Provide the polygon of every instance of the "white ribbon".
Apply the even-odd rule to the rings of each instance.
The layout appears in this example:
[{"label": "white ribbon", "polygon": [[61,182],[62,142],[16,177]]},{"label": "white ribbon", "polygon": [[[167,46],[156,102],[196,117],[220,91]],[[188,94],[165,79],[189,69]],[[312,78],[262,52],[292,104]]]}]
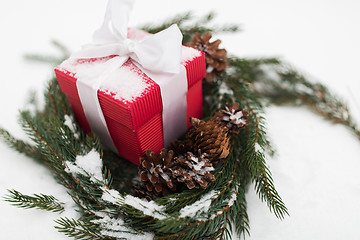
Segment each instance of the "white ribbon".
[{"label": "white ribbon", "polygon": [[134,0],[109,0],[106,11],[103,24],[94,34],[93,39],[93,44],[85,45],[80,51],[73,54],[71,58],[81,59],[86,58],[98,58],[113,55],[117,55],[107,62],[107,67],[104,73],[99,78],[92,80],[78,78],[77,83],[78,93],[87,119],[93,132],[99,135],[104,144],[111,148],[113,151],[117,152],[116,148],[111,138],[98,99],[97,92],[103,80],[107,78],[110,73],[124,64],[128,58],[132,59],[134,64],[139,68],[160,86],[161,94],[163,105],[163,121],[164,143],[166,146],[174,139],[186,131],[186,97],[187,89],[186,72],[185,67],[180,64],[181,61],[182,35],[176,24],[156,34],[150,35],[146,38],[140,41],[135,41],[127,38],[127,30],[129,14],[133,6]]}]

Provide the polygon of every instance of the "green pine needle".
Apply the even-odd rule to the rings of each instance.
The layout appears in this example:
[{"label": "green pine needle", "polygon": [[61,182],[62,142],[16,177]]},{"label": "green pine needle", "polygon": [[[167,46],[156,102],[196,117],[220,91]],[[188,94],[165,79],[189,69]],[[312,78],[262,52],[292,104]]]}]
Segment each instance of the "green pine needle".
[{"label": "green pine needle", "polygon": [[157,25],[155,24],[147,24],[140,27],[142,29],[148,32],[152,33],[156,33],[169,27],[173,24],[177,24],[181,31],[183,35],[183,45],[189,42],[194,34],[198,33],[202,34],[206,32],[210,32],[214,34],[219,33],[231,33],[238,32],[240,29],[239,25],[235,24],[228,24],[217,26],[211,23],[215,17],[215,13],[211,12],[208,14],[199,18],[200,17],[196,17],[199,20],[193,21],[195,18],[192,12],[188,12],[176,16]]},{"label": "green pine needle", "polygon": [[5,197],[5,201],[9,202],[13,205],[22,208],[28,209],[32,208],[36,208],[48,211],[55,212],[60,212],[60,213],[64,211],[63,203],[58,201],[56,198],[50,195],[38,194],[32,195],[34,196],[25,195],[15,190],[8,190],[9,194]]},{"label": "green pine needle", "polygon": [[55,221],[55,223],[59,225],[55,226],[55,228],[59,230],[58,231],[63,233],[67,236],[77,239],[86,240],[108,239],[110,239],[103,236],[99,233],[100,229],[98,225],[86,219],[78,220],[71,219],[67,218],[61,218]]}]

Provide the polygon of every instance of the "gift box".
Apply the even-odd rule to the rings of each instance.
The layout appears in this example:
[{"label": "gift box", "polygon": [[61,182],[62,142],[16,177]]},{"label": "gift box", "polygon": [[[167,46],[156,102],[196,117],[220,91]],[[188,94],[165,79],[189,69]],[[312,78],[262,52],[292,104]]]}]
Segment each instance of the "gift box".
[{"label": "gift box", "polygon": [[[139,157],[144,155],[145,151],[149,149],[157,153],[164,147],[163,108],[160,87],[129,58],[126,62],[113,73],[111,77],[103,82],[97,92],[98,99],[104,116],[109,133],[119,155],[127,159],[136,164],[139,164]],[[77,120],[79,124],[86,133],[91,132],[90,125],[85,115],[76,84],[79,73],[84,77],[92,77],[102,74],[102,69],[105,64],[116,56],[107,56],[107,57],[83,59],[69,59],[54,69],[59,84],[62,90],[67,96]],[[186,126],[190,127],[189,117],[201,118],[202,114],[202,81],[206,72],[204,53],[198,51],[192,48],[182,46],[182,51],[181,64],[186,68],[186,78],[188,89],[186,95]],[[128,29],[128,38],[137,40],[146,37],[147,33],[139,30]]]}]

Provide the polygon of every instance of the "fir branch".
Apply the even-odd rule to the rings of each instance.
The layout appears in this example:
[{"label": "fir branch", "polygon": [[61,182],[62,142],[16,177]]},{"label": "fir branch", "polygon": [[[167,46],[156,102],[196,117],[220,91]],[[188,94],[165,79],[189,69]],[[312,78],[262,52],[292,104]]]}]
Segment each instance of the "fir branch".
[{"label": "fir branch", "polygon": [[261,200],[266,202],[270,210],[274,212],[277,217],[281,219],[286,215],[289,215],[287,209],[280,196],[275,188],[272,177],[270,171],[266,165],[265,157],[263,153],[256,146],[257,143],[260,147],[261,145],[262,137],[265,133],[263,124],[260,118],[253,114],[249,118],[251,123],[249,127],[248,138],[248,143],[246,147],[243,152],[244,156],[244,160],[248,166],[250,171],[252,175],[252,178],[255,183],[255,188]]},{"label": "fir branch", "polygon": [[71,54],[71,52],[68,48],[68,47],[64,45],[64,44],[57,40],[52,40],[51,43],[62,55],[64,59],[68,58]]},{"label": "fir branch", "polygon": [[53,55],[45,55],[31,54],[28,54],[24,55],[24,58],[29,61],[40,62],[44,63],[48,63],[55,66],[62,62],[64,60],[61,56],[61,58],[52,56]]},{"label": "fir branch", "polygon": [[230,208],[229,213],[229,218],[231,222],[235,227],[235,233],[239,236],[245,236],[245,234],[250,235],[250,227],[249,218],[247,212],[247,207],[245,195],[246,190],[243,188],[246,188],[246,184],[245,186],[240,186],[238,191],[237,198],[233,206]]},{"label": "fir branch", "polygon": [[72,237],[76,239],[86,240],[105,239],[110,239],[105,237],[100,234],[100,230],[101,230],[98,224],[94,224],[94,223],[86,219],[77,220],[65,218],[61,218],[55,221],[55,223],[59,225],[54,227],[59,230],[58,231],[63,233],[67,236]]},{"label": "fir branch", "polygon": [[[269,208],[278,218],[282,219],[288,212],[286,207],[274,186],[271,173],[267,167],[264,154],[257,150],[264,149],[271,153],[273,152],[270,142],[267,138],[265,128],[263,123],[264,119],[257,113],[263,111],[263,105],[259,100],[258,96],[250,89],[248,83],[242,78],[252,78],[254,75],[249,75],[240,69],[243,64],[243,62],[238,59],[230,59],[230,65],[236,68],[228,71],[230,73],[225,72],[219,77],[217,85],[225,84],[231,90],[229,94],[221,95],[218,86],[218,92],[214,100],[224,104],[229,101],[233,102],[237,102],[244,108],[251,112],[248,121],[250,122],[248,127],[235,137],[235,143],[241,151],[236,157],[240,160],[240,164],[247,165],[252,179],[255,183],[255,188],[261,200],[266,202]],[[253,64],[260,65],[264,62],[263,61],[259,61]],[[271,60],[268,62],[272,62],[275,60]]]},{"label": "fir branch", "polygon": [[58,85],[55,79],[49,83],[49,87],[45,96],[49,100],[46,104],[45,112],[32,116],[26,111],[21,112],[21,121],[24,129],[36,144],[37,151],[47,158],[45,159],[54,172],[55,176],[59,182],[71,191],[70,194],[79,206],[85,211],[89,213],[94,209],[104,208],[97,200],[97,196],[101,195],[101,191],[87,178],[81,177],[76,179],[65,171],[65,160],[70,161],[78,155],[85,154],[94,148],[100,151],[100,145],[97,138],[87,136],[81,132],[77,133],[81,140],[75,138],[74,133],[69,127],[65,126],[64,117],[69,111],[68,103],[64,98]]},{"label": "fir branch", "polygon": [[193,14],[191,12],[187,12],[183,14],[179,14],[172,18],[164,21],[161,24],[155,25],[151,23],[152,24],[146,24],[141,27],[140,28],[147,32],[152,33],[154,34],[167,28],[174,24],[176,24],[180,26],[185,22],[186,22],[192,19],[193,18]]},{"label": "fir branch", "polygon": [[25,54],[24,57],[27,60],[37,62],[46,63],[50,64],[54,66],[59,65],[59,64],[70,56],[70,52],[68,48],[64,45],[58,41],[55,40],[51,41],[51,42],[54,47],[58,49],[61,55],[59,56],[48,55],[32,54]]},{"label": "fir branch", "polygon": [[151,33],[156,33],[169,27],[173,24],[177,24],[183,34],[183,45],[189,42],[194,34],[198,33],[202,34],[206,32],[212,32],[213,34],[220,33],[229,33],[238,32],[240,29],[237,24],[228,24],[217,26],[210,23],[215,17],[215,13],[211,12],[202,17],[196,17],[197,21],[194,22],[195,17],[192,12],[188,12],[183,14],[178,15],[171,19],[167,20],[162,23],[158,25],[150,24],[145,25],[139,28]]},{"label": "fir branch", "polygon": [[54,150],[52,146],[41,136],[46,134],[46,131],[43,130],[40,125],[37,124],[35,119],[33,119],[28,111],[25,111],[21,112],[21,117],[23,128],[30,136],[33,140],[36,143],[40,146],[44,146],[39,148],[43,149],[42,150],[42,154],[45,155],[49,156],[50,155],[56,159],[60,162],[61,165],[62,161],[62,160]]},{"label": "fir branch", "polygon": [[282,66],[284,67],[275,69],[280,79],[278,81],[269,79],[265,83],[268,87],[267,92],[263,91],[257,93],[270,100],[272,103],[279,104],[306,105],[320,115],[334,123],[339,123],[349,128],[357,137],[360,141],[360,129],[352,117],[346,104],[338,97],[329,90],[325,85],[318,83],[312,83],[301,74],[294,69]]},{"label": "fir branch", "polygon": [[13,205],[22,208],[28,209],[32,208],[36,208],[48,211],[57,212],[63,212],[64,210],[63,203],[58,201],[56,198],[50,195],[38,194],[36,194],[32,196],[22,194],[19,192],[15,190],[8,190],[10,194],[9,194],[5,197],[5,201],[9,202]]},{"label": "fir branch", "polygon": [[35,147],[23,141],[24,140],[17,139],[11,135],[8,131],[2,128],[0,128],[0,137],[4,142],[8,144],[8,146],[14,149],[20,153],[25,154],[25,155],[34,159],[42,163],[46,162],[46,160],[45,156],[40,153]]},{"label": "fir branch", "polygon": [[233,158],[237,161],[240,166],[237,170],[235,174],[235,179],[234,183],[237,187],[237,193],[236,200],[231,208],[230,207],[229,217],[231,221],[235,228],[235,232],[240,236],[245,235],[245,234],[250,235],[250,231],[249,218],[247,212],[247,204],[245,194],[247,192],[249,184],[252,180],[252,175],[249,169],[242,164],[242,152],[240,151],[243,147],[241,141],[239,141],[239,137],[233,136],[234,141],[232,145],[234,149],[240,149],[232,152]]},{"label": "fir branch", "polygon": [[47,89],[44,95],[45,104],[45,108],[43,113],[40,115],[48,117],[49,118],[59,119],[63,122],[65,114],[66,115],[72,115],[72,112],[71,107],[66,97],[62,92],[56,78],[55,77],[49,81]]},{"label": "fir branch", "polygon": [[348,128],[360,139],[360,128],[352,116],[346,103],[333,93],[323,84],[310,81],[305,76],[289,65],[276,58],[252,59],[242,59],[233,56],[229,60],[230,71],[244,81],[248,83],[251,90],[263,103],[279,105],[307,106],[315,112],[334,123],[342,124]]},{"label": "fir branch", "polygon": [[[46,105],[49,105],[51,107],[51,111],[52,110],[55,117],[58,117],[57,110],[57,109],[54,98],[54,94],[50,94],[48,95],[49,103]],[[48,88],[48,92],[53,92],[54,90],[54,81],[51,81],[49,84]]]}]

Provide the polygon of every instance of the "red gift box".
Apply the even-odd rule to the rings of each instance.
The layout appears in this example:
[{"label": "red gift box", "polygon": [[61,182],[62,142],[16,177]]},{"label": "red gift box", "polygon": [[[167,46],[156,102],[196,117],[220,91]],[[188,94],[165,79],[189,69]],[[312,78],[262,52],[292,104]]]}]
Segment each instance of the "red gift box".
[{"label": "red gift box", "polygon": [[[127,159],[136,164],[139,164],[139,157],[144,155],[145,151],[149,149],[157,153],[164,147],[162,116],[162,100],[159,86],[128,59],[126,63],[121,67],[128,71],[135,73],[141,78],[142,84],[145,84],[142,92],[137,96],[127,99],[123,98],[116,93],[108,89],[100,88],[98,91],[98,99],[111,137],[117,149],[119,155]],[[189,117],[201,118],[202,114],[202,80],[206,74],[205,58],[204,53],[183,46],[182,60],[181,64],[185,67],[187,76],[188,90],[186,97],[187,107],[186,116],[188,129],[190,126]],[[80,100],[76,84],[77,79],[76,72],[69,71],[60,65],[55,70],[56,77],[62,90],[67,96],[77,120],[82,129],[87,133],[91,132],[90,126],[87,120],[82,106]],[[113,56],[96,59],[83,59],[77,60],[72,64],[97,64],[108,60],[114,57]],[[129,38],[140,38],[139,34],[143,36],[143,31],[130,31]]]}]

